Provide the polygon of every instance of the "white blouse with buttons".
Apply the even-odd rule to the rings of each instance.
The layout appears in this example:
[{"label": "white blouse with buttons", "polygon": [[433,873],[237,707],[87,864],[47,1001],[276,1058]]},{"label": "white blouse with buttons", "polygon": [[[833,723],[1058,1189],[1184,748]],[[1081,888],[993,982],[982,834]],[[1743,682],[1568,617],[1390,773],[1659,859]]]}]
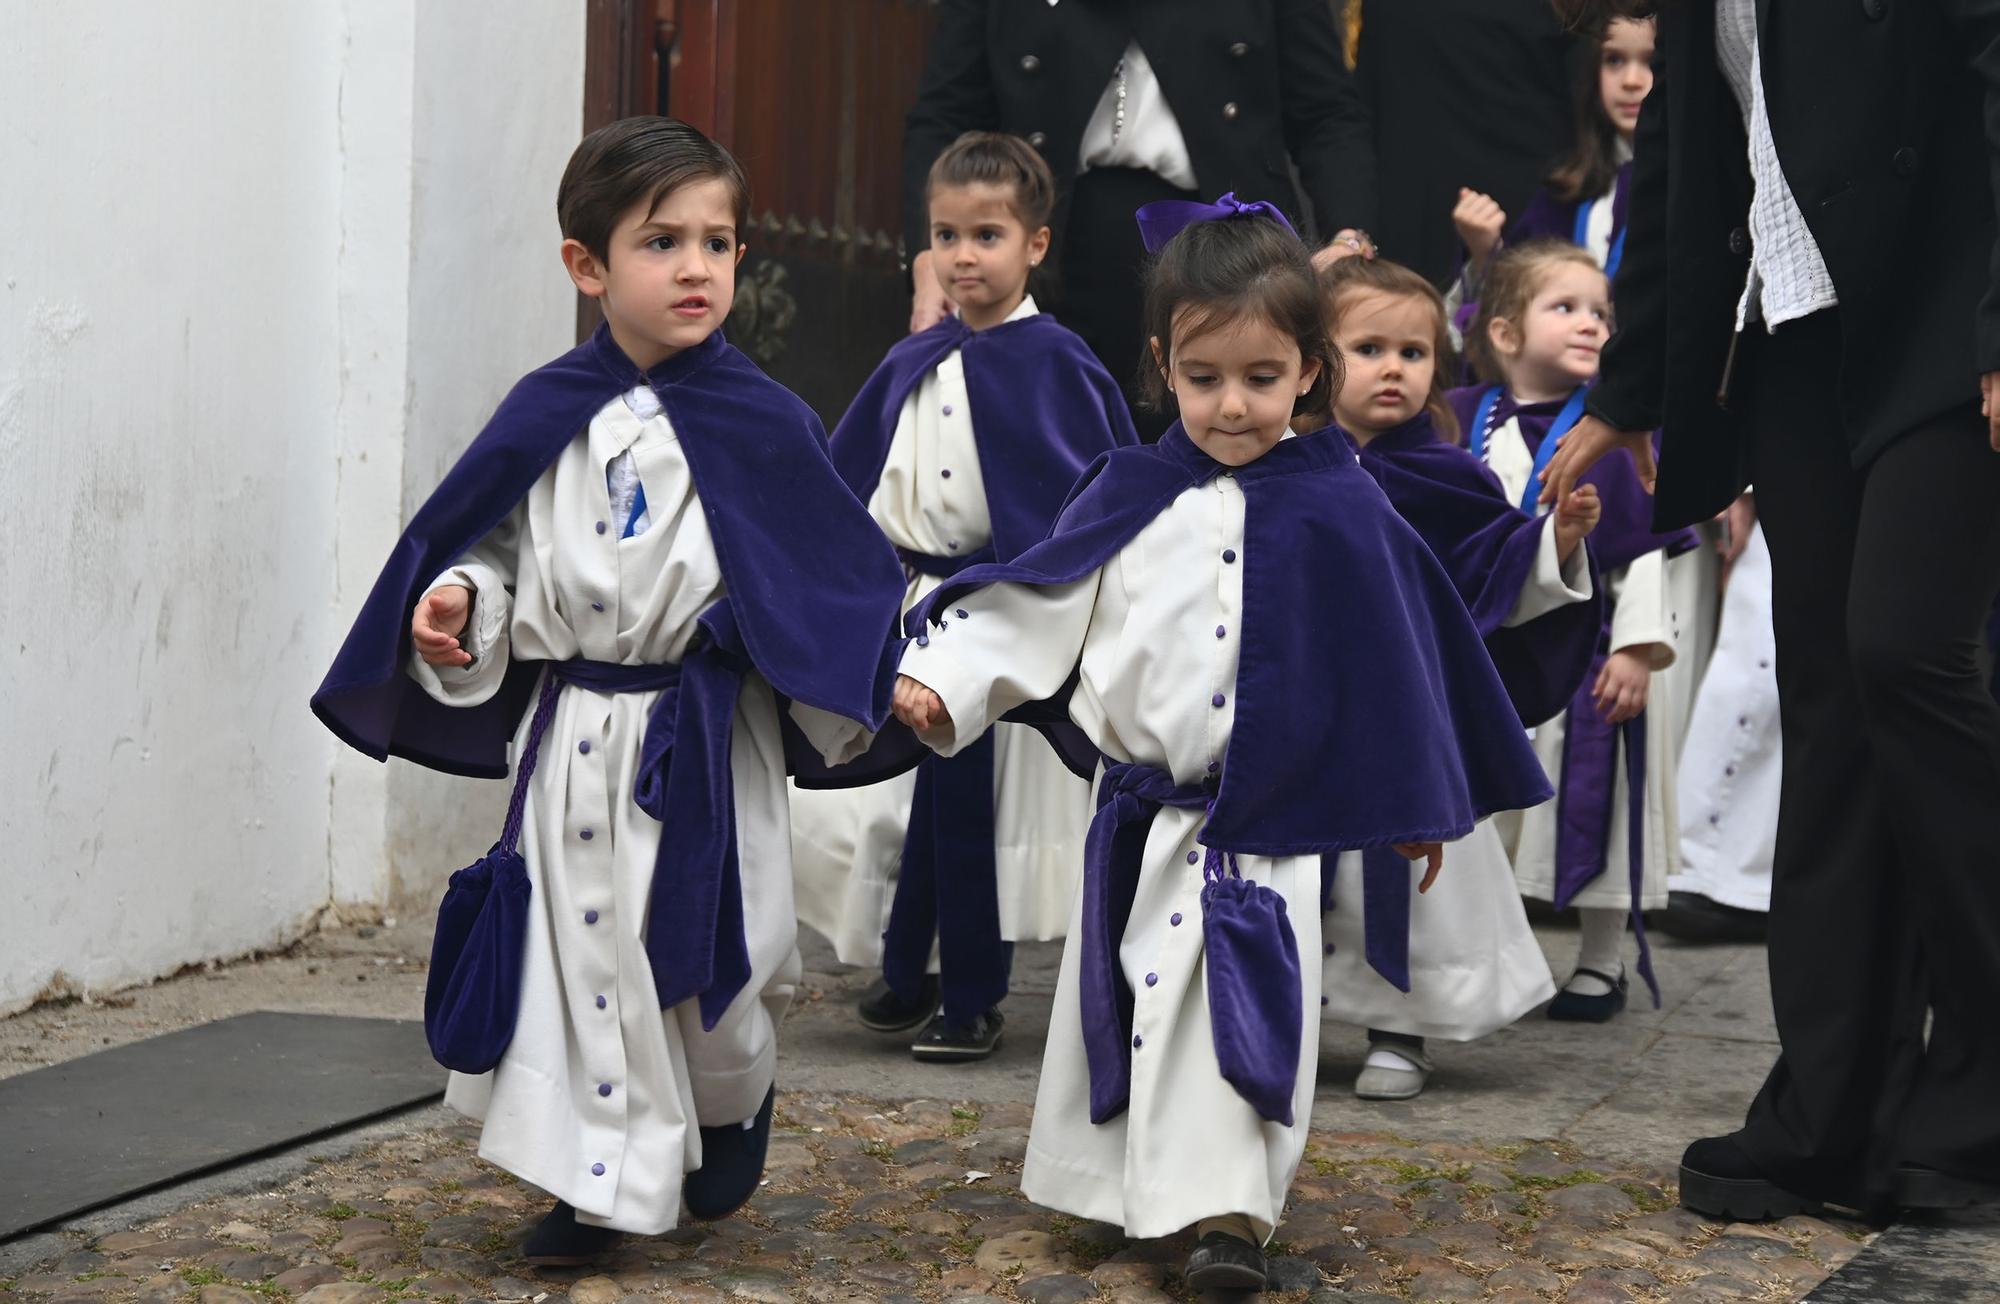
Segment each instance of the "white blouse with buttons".
[{"label": "white blouse with buttons", "polygon": [[[777,1024],[798,976],[783,756],[775,695],[763,678],[751,674],[739,697],[732,742],[738,845],[752,978],[715,1030],[704,1033],[693,1001],[662,1012],[644,946],[644,926],[662,827],[631,800],[639,746],[656,694],[563,690],[531,780],[521,843],[532,885],[520,1015],[509,1051],[490,1075],[451,1075],[447,1103],[484,1121],[479,1154],[576,1207],[583,1222],[651,1235],[676,1225],[683,1174],[702,1162],[697,1125],[736,1122],[754,1116],[774,1078]],[[650,390],[603,407],[503,523],[436,583],[467,585],[477,595],[464,645],[477,659],[464,668],[435,668],[413,659],[409,672],[432,696],[449,705],[477,706],[495,693],[510,659],[590,659],[636,666],[678,662],[691,644],[697,616],[724,593],[721,571],[686,458]],[[793,713],[830,760],[843,759],[865,741],[859,726],[807,708]],[[629,538],[623,535],[640,484],[648,506]],[[525,720],[514,738],[517,755],[528,731]]]},{"label": "white blouse with buttons", "polygon": [[[1082,1043],[1075,931],[1063,958],[1023,1178],[1028,1198],[1053,1209],[1118,1225],[1137,1238],[1168,1235],[1204,1217],[1245,1213],[1266,1234],[1276,1223],[1303,1151],[1315,1077],[1319,1016],[1319,857],[1239,857],[1241,872],[1283,895],[1298,943],[1305,1010],[1293,1129],[1264,1121],[1220,1076],[1212,1044],[1203,959],[1201,810],[1162,809],[1148,832],[1136,897],[1119,959],[1135,997],[1130,1109],[1106,1125],[1090,1123],[1088,1070]],[[1112,759],[1158,766],[1187,786],[1219,773],[1231,736],[1242,621],[1245,499],[1233,475],[1184,492],[1100,570],[1072,584],[1047,589],[1005,584],[972,593],[961,604],[968,614],[909,650],[902,669],[940,694],[954,721],[926,739],[948,755],[1012,707],[1051,695],[1080,667],[1071,716]],[[1359,856],[1343,857],[1345,872],[1359,873]]]},{"label": "white blouse with buttons", "polygon": [[[915,772],[867,788],[793,791],[793,848],[799,920],[830,939],[843,963],[879,967],[916,783]],[[1067,930],[1092,808],[1089,783],[1072,776],[1037,732],[1023,725],[995,725],[995,853],[1001,935],[1008,942],[1061,938]],[[921,554],[948,558],[977,552],[992,540],[986,493],[960,352],[952,351],[914,390],[902,408],[869,511],[894,545]],[[936,588],[939,579],[913,572],[906,593],[905,612]],[[1015,321],[1037,314],[1031,295],[1006,320]]]}]

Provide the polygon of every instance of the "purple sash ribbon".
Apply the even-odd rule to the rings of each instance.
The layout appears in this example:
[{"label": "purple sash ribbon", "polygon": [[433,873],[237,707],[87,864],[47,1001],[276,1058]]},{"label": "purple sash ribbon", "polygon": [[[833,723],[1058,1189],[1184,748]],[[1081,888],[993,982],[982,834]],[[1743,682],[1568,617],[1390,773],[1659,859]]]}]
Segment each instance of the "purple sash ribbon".
[{"label": "purple sash ribbon", "polygon": [[[1206,980],[1211,1034],[1222,1076],[1263,1118],[1290,1126],[1302,1044],[1302,997],[1296,942],[1281,895],[1240,876],[1232,854],[1210,846],[1205,856],[1202,898]],[[1209,786],[1178,786],[1169,773],[1150,766],[1121,762],[1107,766],[1099,786],[1098,809],[1088,834],[1081,922],[1079,991],[1084,1042],[1091,1083],[1091,1122],[1103,1123],[1122,1114],[1130,1102],[1134,998],[1118,955],[1142,874],[1145,843],[1154,817],[1162,807],[1206,810],[1214,798]]]},{"label": "purple sash ribbon", "polygon": [[1628,792],[1628,869],[1631,921],[1638,947],[1637,969],[1653,997],[1655,1009],[1662,1003],[1641,910],[1645,842],[1647,717],[1644,712],[1619,726],[1606,722],[1593,699],[1591,691],[1607,657],[1599,655],[1573,699],[1566,718],[1557,807],[1558,819],[1555,853],[1554,906],[1566,909],[1576,895],[1605,872],[1616,783],[1616,758],[1621,739],[1624,746]]},{"label": "purple sash ribbon", "polygon": [[643,735],[632,795],[637,807],[663,824],[650,892],[645,944],[662,1010],[697,997],[704,1030],[713,1028],[751,977],[736,840],[736,815],[730,757],[737,699],[750,666],[723,603],[703,614],[702,631],[679,665],[624,665],[578,659],[552,664],[550,671],[566,685],[602,693],[659,691]]},{"label": "purple sash ribbon", "polygon": [[[1409,926],[1411,911],[1411,862],[1389,846],[1375,846],[1362,850],[1363,916],[1364,955],[1371,968],[1400,991],[1407,993],[1411,990],[1409,963]],[[1322,856],[1322,911],[1333,910],[1338,853]]]}]

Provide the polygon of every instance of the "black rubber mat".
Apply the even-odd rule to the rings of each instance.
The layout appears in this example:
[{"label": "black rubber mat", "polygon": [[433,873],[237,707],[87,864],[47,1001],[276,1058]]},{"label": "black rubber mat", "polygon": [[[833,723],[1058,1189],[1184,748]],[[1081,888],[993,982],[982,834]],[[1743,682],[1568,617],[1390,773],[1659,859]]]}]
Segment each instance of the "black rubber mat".
[{"label": "black rubber mat", "polygon": [[0,1239],[50,1225],[66,1218],[436,1098],[442,1093],[446,1074],[429,1057],[421,1022],[260,1011],[169,1034],[0,1080]]}]

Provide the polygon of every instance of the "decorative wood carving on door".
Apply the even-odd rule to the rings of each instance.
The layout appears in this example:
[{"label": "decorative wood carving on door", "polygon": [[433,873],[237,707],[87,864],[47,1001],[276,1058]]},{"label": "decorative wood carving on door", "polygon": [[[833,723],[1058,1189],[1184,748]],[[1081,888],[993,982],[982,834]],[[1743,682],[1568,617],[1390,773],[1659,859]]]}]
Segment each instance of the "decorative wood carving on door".
[{"label": "decorative wood carving on door", "polygon": [[[738,156],[750,177],[754,218],[744,237],[751,249],[739,271],[736,303],[724,327],[732,341],[814,406],[830,427],[885,350],[907,330],[908,294],[900,264],[902,119],[916,94],[932,24],[933,0],[589,0],[584,125],[586,131],[626,115],[659,112],[682,118],[718,139]],[[579,334],[595,327],[595,305],[586,299],[579,307]]]}]

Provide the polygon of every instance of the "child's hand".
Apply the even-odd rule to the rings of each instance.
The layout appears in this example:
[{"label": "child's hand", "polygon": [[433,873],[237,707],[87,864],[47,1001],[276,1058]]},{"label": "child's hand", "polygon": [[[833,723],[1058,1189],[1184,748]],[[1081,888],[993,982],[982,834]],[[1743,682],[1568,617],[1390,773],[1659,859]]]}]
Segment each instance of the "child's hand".
[{"label": "child's hand", "polygon": [[1438,877],[1443,864],[1443,847],[1441,842],[1392,844],[1392,850],[1410,860],[1427,860],[1427,869],[1418,887],[1418,893],[1427,893]]},{"label": "child's hand", "polygon": [[1556,552],[1559,563],[1566,564],[1584,538],[1593,531],[1601,519],[1602,504],[1594,484],[1579,486],[1563,498],[1555,510]]},{"label": "child's hand", "polygon": [[1645,647],[1623,649],[1609,655],[1592,691],[1595,702],[1607,723],[1618,724],[1634,718],[1645,709],[1651,677],[1651,659]]},{"label": "child's hand", "polygon": [[1470,264],[1476,273],[1483,270],[1499,246],[1507,218],[1505,212],[1491,196],[1462,187],[1451,217],[1460,237],[1468,251]]},{"label": "child's hand", "polygon": [[920,734],[935,727],[950,724],[951,718],[940,697],[925,685],[906,675],[899,675],[894,688],[892,708],[896,718]]},{"label": "child's hand", "polygon": [[462,649],[459,641],[468,623],[472,602],[472,591],[463,585],[443,585],[431,591],[417,604],[412,621],[412,634],[416,649],[424,662],[434,666],[460,667],[471,663],[473,657]]}]

